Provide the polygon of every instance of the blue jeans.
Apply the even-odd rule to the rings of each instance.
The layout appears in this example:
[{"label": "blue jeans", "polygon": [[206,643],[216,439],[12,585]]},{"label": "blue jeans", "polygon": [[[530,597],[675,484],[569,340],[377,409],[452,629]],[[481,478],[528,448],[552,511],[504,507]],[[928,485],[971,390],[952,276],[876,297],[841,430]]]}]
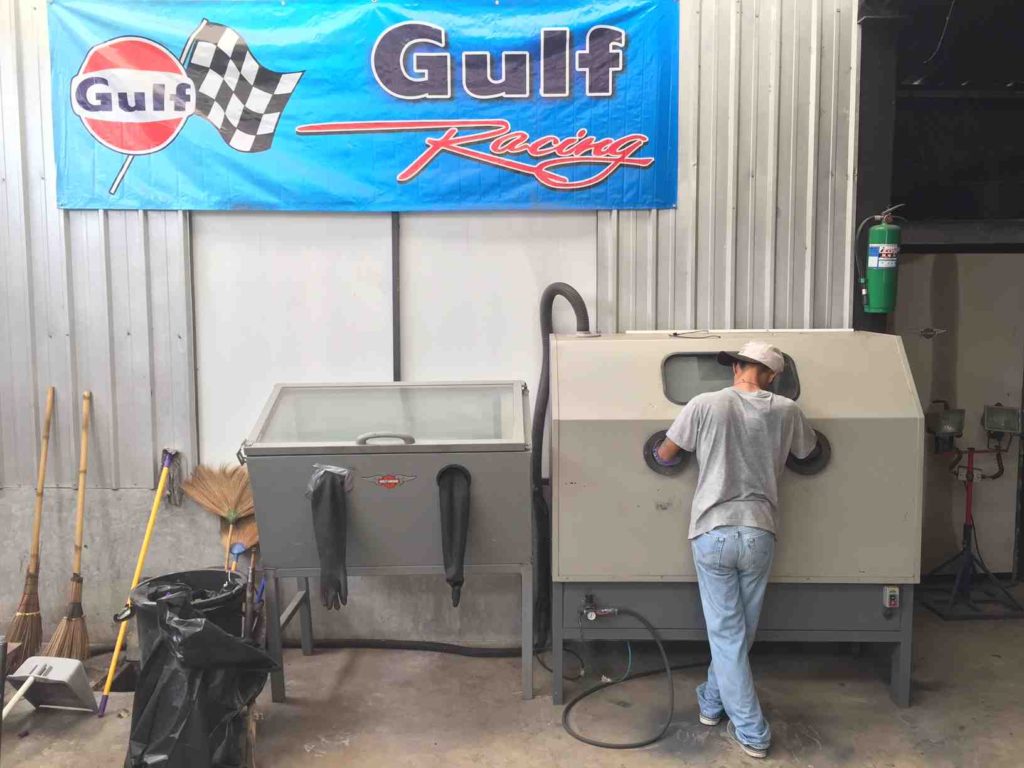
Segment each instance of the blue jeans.
[{"label": "blue jeans", "polygon": [[732,722],[741,741],[754,748],[768,748],[772,734],[762,712],[754,684],[747,654],[753,643],[774,554],[775,539],[771,532],[751,527],[722,526],[698,537],[691,542],[712,657],[707,682],[698,687],[697,692],[701,712],[709,717],[720,717],[724,712]]}]

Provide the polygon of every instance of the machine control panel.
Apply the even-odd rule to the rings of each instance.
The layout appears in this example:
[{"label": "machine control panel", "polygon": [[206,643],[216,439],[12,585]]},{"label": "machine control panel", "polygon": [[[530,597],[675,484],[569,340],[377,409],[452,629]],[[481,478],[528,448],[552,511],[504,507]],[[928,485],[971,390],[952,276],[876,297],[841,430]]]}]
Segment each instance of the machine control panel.
[{"label": "machine control panel", "polygon": [[895,610],[900,608],[900,590],[898,586],[883,586],[883,604],[886,609]]}]

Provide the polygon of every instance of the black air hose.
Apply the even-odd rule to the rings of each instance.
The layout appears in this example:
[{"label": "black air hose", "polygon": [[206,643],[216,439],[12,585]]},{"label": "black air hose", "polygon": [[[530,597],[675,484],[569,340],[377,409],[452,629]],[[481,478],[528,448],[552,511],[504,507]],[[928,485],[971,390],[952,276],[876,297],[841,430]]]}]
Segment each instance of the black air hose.
[{"label": "black air hose", "polygon": [[567,283],[556,282],[545,288],[540,301],[540,322],[542,357],[542,367],[534,406],[531,437],[532,452],[531,461],[531,486],[532,490],[536,580],[535,623],[537,638],[535,646],[545,647],[550,629],[551,609],[551,515],[543,490],[543,442],[550,392],[550,361],[549,338],[553,331],[553,304],[557,296],[565,298],[572,306],[576,319],[576,329],[578,333],[590,333],[590,322],[587,307],[579,292]]}]

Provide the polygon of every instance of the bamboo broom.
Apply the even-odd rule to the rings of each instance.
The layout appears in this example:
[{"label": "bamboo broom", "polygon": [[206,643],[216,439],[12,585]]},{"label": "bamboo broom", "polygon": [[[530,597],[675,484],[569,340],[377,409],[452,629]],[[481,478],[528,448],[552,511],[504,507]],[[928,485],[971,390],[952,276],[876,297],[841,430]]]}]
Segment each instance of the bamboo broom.
[{"label": "bamboo broom", "polygon": [[[11,669],[16,669],[22,660],[37,654],[41,644],[42,626],[38,592],[38,581],[40,562],[40,542],[44,487],[48,455],[49,439],[56,390],[51,386],[47,391],[44,424],[42,434],[37,479],[32,537],[29,560],[22,597],[8,631],[8,641],[22,644],[15,657],[10,658]],[[4,671],[0,667],[0,675]]]},{"label": "bamboo broom", "polygon": [[73,565],[73,572],[70,580],[69,601],[64,618],[60,622],[45,651],[44,655],[86,660],[89,654],[89,642],[87,628],[82,606],[82,594],[83,580],[81,574],[81,567],[84,533],[85,498],[88,461],[88,435],[90,422],[92,393],[86,390],[83,395],[79,466]]}]

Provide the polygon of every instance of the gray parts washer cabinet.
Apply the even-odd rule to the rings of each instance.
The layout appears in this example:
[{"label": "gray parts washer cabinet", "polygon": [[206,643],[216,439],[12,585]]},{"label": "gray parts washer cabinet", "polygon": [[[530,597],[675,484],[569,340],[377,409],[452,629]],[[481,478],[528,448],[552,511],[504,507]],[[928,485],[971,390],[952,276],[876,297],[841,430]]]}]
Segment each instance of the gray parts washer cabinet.
[{"label": "gray parts washer cabinet", "polygon": [[[475,572],[513,572],[522,579],[522,697],[532,698],[533,605],[534,600],[530,490],[530,447],[525,426],[529,394],[523,381],[498,382],[341,384],[285,384],[276,386],[242,451],[249,467],[259,528],[262,564],[267,580],[267,640],[269,653],[281,663],[281,629],[299,614],[303,654],[310,655],[313,647],[309,579],[319,577],[320,565],[307,488],[316,464],[348,468],[353,478],[348,494],[345,566],[348,576],[437,574],[448,578],[454,599],[472,593]],[[280,606],[280,578],[296,577],[300,589],[287,609]],[[285,700],[284,668],[270,678],[274,702]]]},{"label": "gray parts washer cabinet", "polygon": [[[790,374],[777,380],[831,444],[831,462],[818,474],[807,475],[786,468],[780,481],[780,522],[776,556],[757,635],[757,640],[883,643],[892,645],[891,697],[900,707],[909,705],[913,590],[919,581],[923,480],[923,415],[900,337],[849,331],[718,331],[551,337],[553,548],[553,701],[562,702],[562,649],[565,640],[580,637],[580,609],[590,595],[596,606],[625,606],[646,616],[666,640],[705,640],[706,631],[687,534],[698,467],[693,460],[673,477],[656,471],[645,461],[643,447],[655,432],[665,429],[693,395],[732,385],[732,371],[714,361],[718,350],[736,350],[753,338],[777,345],[789,356]],[[584,622],[587,640],[647,639],[647,632],[629,617],[616,616]]]}]

